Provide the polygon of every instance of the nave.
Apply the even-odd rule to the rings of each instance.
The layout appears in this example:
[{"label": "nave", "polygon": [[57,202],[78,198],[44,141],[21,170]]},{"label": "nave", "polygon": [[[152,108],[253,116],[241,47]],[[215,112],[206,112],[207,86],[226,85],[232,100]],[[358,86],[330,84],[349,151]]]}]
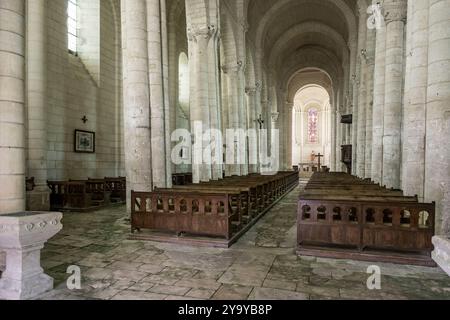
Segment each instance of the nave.
[{"label": "nave", "polygon": [[[295,254],[296,240],[296,214],[298,194],[307,182],[302,180],[301,186],[291,192],[277,204],[230,249],[185,246],[143,241],[129,240],[130,222],[124,214],[124,208],[103,209],[93,213],[65,214],[64,229],[47,244],[42,255],[44,271],[55,279],[55,289],[37,299],[99,299],[110,300],[136,299],[151,300],[230,299],[235,300],[258,299],[304,300],[341,299],[447,299],[450,288],[450,279],[440,268],[434,268],[377,263],[382,269],[381,290],[367,290],[366,283],[368,278],[367,267],[374,263],[306,257],[299,257]],[[75,264],[81,267],[82,290],[67,290],[66,281],[70,275],[66,273],[68,267]]]}]

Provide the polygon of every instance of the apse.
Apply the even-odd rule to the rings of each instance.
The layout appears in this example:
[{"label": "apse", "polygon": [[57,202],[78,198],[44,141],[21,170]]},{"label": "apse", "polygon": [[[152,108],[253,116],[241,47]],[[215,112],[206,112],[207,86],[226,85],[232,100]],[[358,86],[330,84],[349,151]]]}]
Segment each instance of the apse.
[{"label": "apse", "polygon": [[324,156],[321,163],[330,167],[331,143],[331,117],[330,98],[328,93],[323,87],[316,85],[307,85],[300,89],[295,96],[292,112],[293,121],[292,136],[292,165],[315,163],[319,154]]}]

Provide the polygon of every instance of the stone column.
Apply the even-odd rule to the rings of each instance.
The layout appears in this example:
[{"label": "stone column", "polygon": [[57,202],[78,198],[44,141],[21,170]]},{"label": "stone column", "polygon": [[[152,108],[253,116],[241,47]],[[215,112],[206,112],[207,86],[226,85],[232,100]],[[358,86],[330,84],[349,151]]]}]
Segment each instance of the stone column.
[{"label": "stone column", "polygon": [[371,170],[372,154],[373,132],[373,112],[374,90],[374,80],[375,58],[375,38],[376,32],[373,30],[367,29],[366,46],[366,54],[365,58],[366,70],[366,114],[365,137],[365,161],[364,178],[372,178]]},{"label": "stone column", "polygon": [[[228,129],[233,130],[237,130],[241,129],[241,123],[239,107],[238,88],[239,75],[241,66],[237,64],[235,65],[228,65],[222,67],[223,72],[227,75],[228,85],[227,83],[228,91]],[[230,175],[235,175],[239,176],[243,175],[240,154],[242,150],[241,137],[235,137],[234,145],[230,146],[226,140],[227,148],[234,148],[234,161],[232,165],[231,162],[228,167],[230,171]],[[231,158],[230,161],[233,161]]]},{"label": "stone column", "polygon": [[404,39],[406,15],[406,11],[407,0],[386,0],[384,5],[386,17],[386,51],[385,88],[384,126],[383,147],[383,184],[390,188],[400,188],[401,145],[401,136],[403,80],[404,48]]},{"label": "stone column", "polygon": [[443,235],[450,236],[450,145],[449,141],[450,133],[450,0],[430,0],[429,12],[428,53],[428,76],[426,137],[425,196],[426,201],[437,201],[436,233]]},{"label": "stone column", "polygon": [[150,99],[150,118],[152,159],[151,157],[152,170],[153,187],[163,188],[167,187],[166,148],[165,142],[166,138],[165,104],[163,86],[162,41],[161,23],[160,0],[147,0],[147,20],[148,56]]},{"label": "stone column", "polygon": [[383,148],[384,114],[385,74],[386,36],[386,28],[384,22],[380,28],[376,30],[376,44],[375,57],[374,80],[374,91],[373,114],[372,120],[373,124],[372,133],[372,153],[371,168],[372,180],[377,183],[382,183],[383,155]]},{"label": "stone column", "polygon": [[[285,154],[286,150],[284,142],[284,136],[282,130],[280,130],[280,124],[282,124],[284,120],[283,118],[284,116],[283,112],[279,113],[280,112],[272,112],[269,119],[271,123],[267,125],[271,127],[271,129],[267,134],[270,147],[270,156],[272,168],[266,170],[266,172],[272,170],[274,163],[271,161],[278,161],[278,170],[283,170],[285,165]],[[278,136],[279,140],[278,141],[274,141],[274,134],[276,131],[273,130],[277,130],[279,134]],[[278,142],[278,158],[276,154],[276,149],[274,145],[274,142]]]},{"label": "stone column", "polygon": [[422,202],[424,200],[425,158],[426,113],[428,77],[428,26],[429,0],[423,0],[419,1],[409,1],[411,20],[407,22],[410,36],[407,41],[411,48],[406,53],[408,60],[406,75],[408,81],[405,88],[405,94],[403,116],[403,152],[402,188],[406,194],[413,196],[417,194]]},{"label": "stone column", "polygon": [[[278,130],[279,134],[279,147],[280,145],[279,154],[279,160],[280,170],[284,170],[286,165],[286,156],[287,152],[286,143],[286,113],[285,106],[282,106],[278,112],[272,110],[272,131]],[[271,139],[270,145],[272,149],[273,143]],[[271,153],[272,157],[274,155]]]},{"label": "stone column", "polygon": [[152,183],[150,113],[150,100],[148,68],[147,27],[147,9],[145,0],[133,0],[135,1],[122,0],[121,4],[124,15],[122,20],[123,22],[123,33],[122,38],[124,51],[123,55],[124,77],[123,83],[124,93],[124,108],[125,162],[127,181],[127,196],[128,210],[130,210],[130,200],[131,190],[140,191],[152,191]]},{"label": "stone column", "polygon": [[[219,70],[219,32],[218,28],[212,29],[212,34],[208,52],[209,60],[208,59],[209,66],[208,70],[209,76],[209,82],[210,120],[210,125],[212,130],[217,130],[217,132],[221,131],[221,114],[222,116],[221,108]],[[212,169],[212,180],[218,180],[223,178],[223,165],[219,163],[215,163],[214,159],[222,160],[223,156],[223,146],[225,142],[222,139],[221,143],[216,143],[215,148],[212,152],[213,161],[211,171]],[[215,141],[219,142],[219,137],[212,137]]]},{"label": "stone column", "polygon": [[292,161],[293,157],[292,153],[293,125],[293,111],[294,103],[289,101],[288,100],[285,104],[286,114],[286,127],[287,125],[286,132],[287,132],[286,137],[286,151],[287,149],[286,156],[286,169],[291,170],[292,168]]},{"label": "stone column", "polygon": [[337,135],[336,135],[338,128],[336,125],[337,111],[336,101],[334,101],[333,106],[330,107],[330,124],[331,140],[331,144],[330,165],[330,169],[331,171],[335,171],[337,170],[336,165],[337,139]]},{"label": "stone column", "polygon": [[358,77],[359,86],[357,102],[357,113],[356,126],[357,124],[356,153],[355,172],[358,177],[365,177],[366,128],[367,90],[367,83],[366,79],[367,73],[367,63],[366,59],[367,45],[367,4],[363,1],[358,1],[359,13],[358,43],[359,61],[359,65],[360,65]]},{"label": "stone column", "polygon": [[258,116],[256,108],[256,94],[257,90],[256,86],[254,87],[246,87],[247,101],[248,116],[249,127],[250,131],[254,132],[256,136],[254,137],[255,141],[250,141],[249,146],[249,173],[255,173],[259,172],[258,159],[258,154],[259,150],[258,146],[259,142],[258,135],[259,127],[258,120]]},{"label": "stone column", "polygon": [[172,146],[171,139],[172,130],[171,127],[172,123],[171,112],[174,112],[170,105],[170,95],[169,72],[169,59],[168,28],[166,0],[160,0],[160,16],[161,14],[160,24],[162,64],[162,79],[164,99],[165,133],[165,146],[166,176],[166,186],[170,188],[172,185],[172,181],[173,163],[171,157]]},{"label": "stone column", "polygon": [[[358,14],[359,18],[357,55],[355,71],[351,76],[353,88],[352,102],[353,106],[352,109],[353,113],[352,134],[351,140],[352,142],[352,174],[355,175],[360,174],[359,157],[362,150],[359,149],[359,141],[361,133],[359,132],[360,126],[360,102],[359,100],[360,96],[365,96],[360,94],[360,90],[362,70],[361,52],[365,46],[365,35],[367,15],[365,8],[365,4],[358,0]],[[342,92],[345,96],[345,91]]]},{"label": "stone column", "polygon": [[[248,117],[247,108],[245,100],[245,66],[242,61],[237,62],[239,66],[238,77],[238,92],[237,90],[238,98],[238,105],[237,105],[239,113],[239,129],[243,130],[246,133],[249,127],[248,122]],[[239,145],[239,148],[242,155],[241,168],[241,175],[245,176],[249,174],[248,153],[248,145],[246,137],[243,137]]]},{"label": "stone column", "polygon": [[28,124],[28,177],[34,177],[36,186],[33,191],[27,192],[27,210],[42,211],[46,211],[50,210],[49,191],[47,184],[47,104],[47,45],[46,0],[36,0],[34,1],[27,1],[27,98]]},{"label": "stone column", "polygon": [[[339,85],[340,88],[336,90],[342,90],[340,94],[340,100],[336,107],[344,106],[341,115],[355,114],[356,106],[355,108],[355,103],[353,100],[356,95],[355,91],[357,87],[351,77],[356,74],[357,61],[358,53],[356,34],[355,33],[354,38],[349,39],[348,45],[350,49],[350,64],[348,78],[344,80],[345,79],[339,76],[339,83],[346,81],[348,81],[348,90],[343,89],[344,85]],[[346,125],[341,127],[344,132],[341,139],[342,144],[352,144],[352,125]],[[338,147],[340,151],[341,149],[340,144]],[[337,98],[338,91],[336,91],[336,96]]]},{"label": "stone column", "polygon": [[203,144],[202,140],[203,132],[195,132],[195,123],[202,123],[204,131],[210,128],[209,120],[208,73],[208,46],[211,36],[211,29],[207,26],[198,27],[188,26],[188,37],[190,61],[190,116],[192,133],[196,135],[192,151],[192,163],[193,183],[208,182],[212,178],[211,165],[204,165],[203,152]]},{"label": "stone column", "polygon": [[25,2],[21,0],[0,0],[0,7],[0,164],[0,214],[25,210],[25,126],[24,105],[25,99],[24,84],[25,72],[24,67],[25,45]]}]

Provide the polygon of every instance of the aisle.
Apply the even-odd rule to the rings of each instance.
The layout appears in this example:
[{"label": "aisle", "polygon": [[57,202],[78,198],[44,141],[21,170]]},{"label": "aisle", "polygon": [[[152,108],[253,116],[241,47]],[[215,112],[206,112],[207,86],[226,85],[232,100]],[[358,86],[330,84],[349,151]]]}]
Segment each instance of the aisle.
[{"label": "aisle", "polygon": [[[368,263],[361,262],[297,257],[294,252],[296,237],[296,203],[300,186],[284,198],[237,243],[230,249],[197,248],[168,244],[126,240],[130,229],[124,213],[124,207],[88,213],[64,215],[64,230],[47,244],[42,256],[44,269],[54,278],[58,288],[40,298],[45,299],[447,299],[450,291],[450,278],[439,269],[379,264],[382,270],[382,291],[369,291],[366,286]],[[67,268],[71,265],[80,266],[82,276],[82,289],[70,291],[66,288]]]}]

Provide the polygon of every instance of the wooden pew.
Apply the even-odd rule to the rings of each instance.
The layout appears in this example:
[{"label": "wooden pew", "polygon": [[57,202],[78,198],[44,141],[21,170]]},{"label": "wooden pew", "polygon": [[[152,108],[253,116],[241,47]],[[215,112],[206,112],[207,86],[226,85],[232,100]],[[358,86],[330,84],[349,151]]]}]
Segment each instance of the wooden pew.
[{"label": "wooden pew", "polygon": [[[434,266],[434,262],[430,258],[432,247],[431,239],[434,235],[435,213],[435,204],[419,203],[417,197],[405,197],[400,190],[391,190],[377,185],[369,181],[356,178],[349,175],[342,176],[337,174],[324,175],[316,173],[299,199],[298,214],[298,254],[335,258],[343,258]],[[342,190],[345,185],[347,189]]]},{"label": "wooden pew", "polygon": [[107,184],[105,179],[96,179],[88,178],[87,185],[87,192],[92,194],[92,201],[95,205],[100,206],[110,205],[111,201],[111,193],[110,186]]},{"label": "wooden pew", "polygon": [[225,194],[202,193],[192,192],[181,197],[177,197],[175,193],[163,191],[156,191],[151,193],[143,192],[132,192],[132,226],[133,230],[148,229],[153,230],[174,232],[178,235],[184,233],[188,233],[207,236],[212,236],[223,237],[226,239],[231,239],[233,228],[233,222],[236,218],[236,213],[233,212],[228,204],[229,195]]},{"label": "wooden pew", "polygon": [[87,211],[110,205],[111,202],[118,203],[122,203],[125,201],[126,193],[126,187],[125,178],[117,178],[96,179],[80,180],[58,181],[46,181],[51,191],[50,196],[50,204],[52,210],[69,211]]},{"label": "wooden pew", "polygon": [[111,194],[110,198],[111,202],[121,203],[125,203],[126,201],[126,178],[124,177],[105,177],[104,179],[106,183],[107,187],[107,191],[108,189]]},{"label": "wooden pew", "polygon": [[[150,230],[150,235],[135,234],[134,238],[161,241],[179,241],[180,237],[174,238],[170,234],[182,235],[187,243],[198,243],[198,241],[205,241],[216,246],[229,247],[278,200],[299,183],[298,172],[285,172],[272,176],[251,175],[244,177],[228,177],[223,180],[182,186],[175,186],[171,189],[156,189],[152,192],[138,192],[132,191],[132,231]],[[226,240],[219,243],[217,239],[211,240],[200,240],[197,236],[218,237]],[[162,231],[166,233],[166,236],[162,235]]]},{"label": "wooden pew", "polygon": [[63,209],[66,205],[66,199],[67,181],[47,181],[47,184],[50,190],[50,210],[55,211],[57,211]]},{"label": "wooden pew", "polygon": [[92,193],[88,192],[88,188],[87,181],[68,181],[65,186],[65,204],[64,209],[69,210],[90,210],[95,208],[92,202]]}]

